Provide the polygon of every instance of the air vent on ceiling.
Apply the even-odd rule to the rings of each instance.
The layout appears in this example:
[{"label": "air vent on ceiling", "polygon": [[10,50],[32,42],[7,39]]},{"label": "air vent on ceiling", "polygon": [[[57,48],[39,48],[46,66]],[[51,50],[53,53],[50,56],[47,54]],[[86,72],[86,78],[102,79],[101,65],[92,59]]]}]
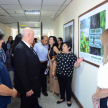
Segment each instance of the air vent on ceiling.
[{"label": "air vent on ceiling", "polygon": [[40,14],[40,10],[24,10],[25,14]]},{"label": "air vent on ceiling", "polygon": [[5,15],[4,15],[0,14],[0,16],[7,16]]}]

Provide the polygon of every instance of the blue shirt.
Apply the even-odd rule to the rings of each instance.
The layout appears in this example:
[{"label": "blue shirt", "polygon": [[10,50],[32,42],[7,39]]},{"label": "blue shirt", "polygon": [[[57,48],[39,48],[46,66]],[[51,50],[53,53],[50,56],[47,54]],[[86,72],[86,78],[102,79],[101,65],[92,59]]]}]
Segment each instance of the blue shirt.
[{"label": "blue shirt", "polygon": [[0,61],[4,63],[6,62],[6,57],[5,53],[3,49],[0,49]]},{"label": "blue shirt", "polygon": [[[12,89],[12,85],[11,81],[8,70],[7,69],[3,62],[0,61],[0,84],[1,84],[5,85],[11,89]],[[11,96],[0,96],[0,108],[5,108],[3,107],[11,103]]]},{"label": "blue shirt", "polygon": [[36,43],[34,47],[34,49],[38,56],[40,61],[43,62],[48,60],[48,44],[43,46],[41,42],[37,43]]}]

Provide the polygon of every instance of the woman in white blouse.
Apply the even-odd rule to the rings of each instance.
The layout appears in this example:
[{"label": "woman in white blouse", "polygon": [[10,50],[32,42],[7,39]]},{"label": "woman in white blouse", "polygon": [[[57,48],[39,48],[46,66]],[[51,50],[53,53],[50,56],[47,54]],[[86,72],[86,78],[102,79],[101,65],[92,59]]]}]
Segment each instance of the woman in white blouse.
[{"label": "woman in white blouse", "polygon": [[97,89],[95,94],[93,94],[92,99],[94,107],[95,108],[96,108],[97,104],[98,106],[98,108],[108,108],[108,29],[107,29],[102,33],[101,38],[101,39],[104,49],[103,59],[103,63],[104,64],[100,65],[98,72],[98,74],[97,81],[98,81],[97,85]]}]

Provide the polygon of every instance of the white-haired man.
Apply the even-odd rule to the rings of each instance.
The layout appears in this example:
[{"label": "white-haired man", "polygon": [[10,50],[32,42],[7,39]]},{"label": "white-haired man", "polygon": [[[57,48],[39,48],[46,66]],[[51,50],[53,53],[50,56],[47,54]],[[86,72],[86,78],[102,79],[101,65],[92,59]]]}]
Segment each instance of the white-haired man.
[{"label": "white-haired man", "polygon": [[38,105],[37,106],[37,107],[36,106],[36,104],[38,104],[38,103],[37,98],[37,93],[38,93],[40,89],[39,84],[40,78],[39,80],[40,68],[40,63],[37,55],[33,49],[31,47],[32,44],[34,39],[34,31],[30,28],[24,28],[22,34],[22,41],[20,41],[18,45],[16,47],[14,52],[15,60],[15,87],[18,91],[20,93],[21,101],[21,107],[19,108],[39,108],[41,107]]}]

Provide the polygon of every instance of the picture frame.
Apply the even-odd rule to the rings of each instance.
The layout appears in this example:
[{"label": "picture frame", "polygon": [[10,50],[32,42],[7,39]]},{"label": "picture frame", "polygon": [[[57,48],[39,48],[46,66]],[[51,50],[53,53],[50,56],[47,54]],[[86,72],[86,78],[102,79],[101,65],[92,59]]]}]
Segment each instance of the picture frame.
[{"label": "picture frame", "polygon": [[88,63],[97,67],[103,63],[103,47],[101,42],[100,37],[103,31],[107,28],[108,28],[108,7],[107,9],[108,5],[108,1],[107,0],[89,10],[86,12],[82,14],[78,17],[78,45],[79,43],[78,48],[78,54],[79,58],[82,57],[84,58],[84,61]]},{"label": "picture frame", "polygon": [[74,52],[74,19],[68,22],[63,25],[64,37],[63,38],[64,42],[70,42],[72,45],[72,49],[71,50],[73,54]]}]

